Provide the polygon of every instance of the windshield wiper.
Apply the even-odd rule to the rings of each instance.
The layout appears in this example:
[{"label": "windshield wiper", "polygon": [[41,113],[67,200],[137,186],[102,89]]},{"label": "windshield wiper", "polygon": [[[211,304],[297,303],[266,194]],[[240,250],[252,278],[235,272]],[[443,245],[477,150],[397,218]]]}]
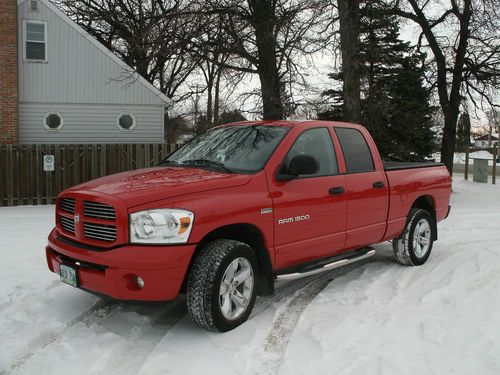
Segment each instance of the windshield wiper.
[{"label": "windshield wiper", "polygon": [[229,173],[236,173],[233,171],[224,164],[220,162],[215,161],[206,159],[189,159],[191,160],[186,160],[182,162],[182,164],[201,165],[211,166],[216,167],[225,171]]}]

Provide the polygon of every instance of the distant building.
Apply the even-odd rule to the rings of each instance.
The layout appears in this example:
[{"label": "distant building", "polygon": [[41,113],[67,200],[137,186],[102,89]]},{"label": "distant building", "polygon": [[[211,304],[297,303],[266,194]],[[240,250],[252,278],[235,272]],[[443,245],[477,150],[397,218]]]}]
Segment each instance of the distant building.
[{"label": "distant building", "polygon": [[475,147],[481,148],[485,148],[492,147],[496,145],[498,145],[498,134],[492,134],[491,137],[491,146],[490,143],[490,135],[488,134],[475,138],[474,143]]},{"label": "distant building", "polygon": [[3,0],[0,15],[0,143],[159,143],[164,141],[164,117],[165,107],[171,105],[171,100],[135,72],[130,67],[91,36],[48,0]]}]

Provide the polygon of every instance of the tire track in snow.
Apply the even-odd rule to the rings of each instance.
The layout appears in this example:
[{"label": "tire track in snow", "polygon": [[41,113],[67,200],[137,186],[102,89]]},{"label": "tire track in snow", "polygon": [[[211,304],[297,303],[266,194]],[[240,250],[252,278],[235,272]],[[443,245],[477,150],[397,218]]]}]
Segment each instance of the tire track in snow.
[{"label": "tire track in snow", "polygon": [[[119,372],[123,374],[136,374],[147,360],[150,354],[162,339],[187,313],[184,297],[180,297],[175,301],[165,306],[159,306],[155,304],[133,304],[104,299],[99,300],[89,308],[56,330],[45,332],[31,340],[30,349],[21,354],[14,363],[10,365],[10,370],[15,373],[22,373],[25,366],[30,364],[31,360],[39,355],[50,354],[50,350],[64,341],[70,333],[70,329],[80,323],[88,327],[98,325],[102,327],[106,325],[104,321],[109,319],[126,321],[125,315],[129,313],[136,313],[146,317],[143,321],[126,327],[119,335],[132,339],[120,341],[101,357],[95,359],[101,372]],[[252,315],[258,314],[271,305],[295,294],[290,301],[278,308],[283,310],[274,320],[273,325],[266,339],[263,356],[265,368],[278,369],[285,351],[286,347],[300,316],[307,306],[332,279],[366,263],[366,260],[361,262],[325,273],[291,281],[277,287],[273,296],[258,299]]]},{"label": "tire track in snow", "polygon": [[[109,358],[102,358],[105,362],[99,372],[104,373],[137,374],[153,351],[166,334],[187,314],[186,302],[184,296],[181,296],[150,314],[148,306],[143,307],[148,318],[146,323],[136,326],[130,328],[130,336],[131,340],[124,340],[118,345],[114,347]],[[141,313],[140,310],[136,313]]]},{"label": "tire track in snow", "polygon": [[86,310],[57,329],[46,331],[31,339],[28,345],[29,349],[22,354],[18,356],[14,363],[10,365],[11,370],[17,371],[29,362],[29,361],[34,355],[62,338],[67,330],[79,323],[82,323],[88,326],[99,321],[109,316],[118,311],[120,307],[118,303],[114,303],[108,300],[99,300]]},{"label": "tire track in snow", "polygon": [[272,327],[265,340],[264,345],[259,357],[262,361],[258,366],[258,374],[276,374],[278,371],[284,356],[289,341],[302,314],[308,306],[314,299],[332,280],[343,275],[372,261],[373,258],[339,268],[325,273],[312,276],[303,279],[302,284],[294,285],[286,289],[286,292],[278,294],[277,298],[273,298],[267,304],[264,300],[265,307],[289,294],[295,291],[295,294],[288,303],[279,308],[280,312],[275,317],[273,321]]},{"label": "tire track in snow", "polygon": [[[117,330],[115,325],[126,326],[118,334],[122,339],[99,357],[95,358],[92,366],[99,367],[99,373],[105,373],[136,374],[149,355],[168,331],[174,327],[186,314],[185,302],[182,297],[167,305],[119,302],[111,300],[102,300],[66,324],[56,332],[45,337],[42,343],[19,358],[11,367],[11,371],[18,373],[23,373],[23,368],[30,364],[31,360],[40,355],[50,356],[50,350],[58,350],[72,333],[71,328],[82,322],[88,329],[98,325],[106,334]],[[128,325],[127,316],[130,314],[141,315],[145,318],[134,324]]]}]

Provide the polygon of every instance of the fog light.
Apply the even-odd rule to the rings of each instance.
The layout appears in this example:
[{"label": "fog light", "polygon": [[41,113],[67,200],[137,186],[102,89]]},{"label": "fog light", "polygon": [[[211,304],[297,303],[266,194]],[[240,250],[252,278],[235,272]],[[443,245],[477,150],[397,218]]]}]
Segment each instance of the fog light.
[{"label": "fog light", "polygon": [[139,288],[142,289],[144,286],[144,281],[141,277],[137,276],[136,278],[136,282]]}]

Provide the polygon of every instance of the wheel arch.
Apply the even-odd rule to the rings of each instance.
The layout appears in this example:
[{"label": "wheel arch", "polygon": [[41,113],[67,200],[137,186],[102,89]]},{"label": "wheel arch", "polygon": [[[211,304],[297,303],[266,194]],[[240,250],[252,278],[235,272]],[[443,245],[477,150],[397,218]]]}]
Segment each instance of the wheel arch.
[{"label": "wheel arch", "polygon": [[437,233],[437,229],[436,210],[435,200],[432,195],[421,195],[415,200],[409,210],[417,208],[425,210],[430,213],[433,220],[432,224],[433,226],[433,239],[434,241],[438,239]]},{"label": "wheel arch", "polygon": [[272,269],[272,264],[269,251],[265,245],[264,235],[258,227],[252,224],[246,223],[236,223],[223,226],[213,230],[205,235],[197,245],[194,253],[191,258],[184,282],[183,287],[184,290],[187,279],[187,275],[195,259],[206,244],[214,240],[221,239],[229,239],[242,242],[250,246],[254,251],[258,262],[259,274],[257,278],[257,295],[263,296],[273,294],[274,292],[274,277]]}]

